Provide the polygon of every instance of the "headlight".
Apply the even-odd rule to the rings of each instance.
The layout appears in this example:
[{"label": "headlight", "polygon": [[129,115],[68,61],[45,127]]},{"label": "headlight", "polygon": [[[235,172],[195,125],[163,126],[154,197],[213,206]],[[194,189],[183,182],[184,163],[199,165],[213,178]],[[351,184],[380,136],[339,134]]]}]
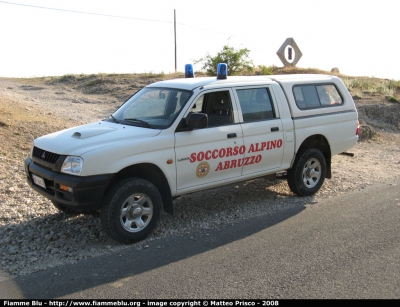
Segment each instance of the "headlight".
[{"label": "headlight", "polygon": [[62,167],[61,168],[61,172],[65,173],[79,176],[81,172],[83,164],[83,159],[79,157],[73,156],[67,156],[63,163]]}]

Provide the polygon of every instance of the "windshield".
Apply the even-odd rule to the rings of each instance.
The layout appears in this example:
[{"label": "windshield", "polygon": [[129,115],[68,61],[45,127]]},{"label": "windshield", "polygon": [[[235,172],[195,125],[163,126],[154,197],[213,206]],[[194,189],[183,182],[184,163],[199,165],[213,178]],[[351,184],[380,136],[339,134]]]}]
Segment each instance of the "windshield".
[{"label": "windshield", "polygon": [[113,114],[109,120],[128,125],[131,125],[143,127],[163,129],[170,126],[178,115],[185,104],[190,97],[192,93],[191,91],[177,89],[145,87],[133,96],[127,101]]}]

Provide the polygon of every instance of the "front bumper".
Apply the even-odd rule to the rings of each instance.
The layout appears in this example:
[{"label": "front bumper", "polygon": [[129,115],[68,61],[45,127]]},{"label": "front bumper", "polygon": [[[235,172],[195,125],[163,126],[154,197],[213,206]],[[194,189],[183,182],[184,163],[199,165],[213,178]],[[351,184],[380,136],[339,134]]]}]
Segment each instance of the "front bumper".
[{"label": "front bumper", "polygon": [[[108,174],[83,177],[65,174],[53,171],[34,163],[30,158],[25,158],[25,169],[27,181],[31,188],[43,196],[68,208],[78,211],[87,211],[98,210],[108,185],[114,174]],[[38,176],[44,180],[46,188],[40,186],[35,184],[32,177],[32,174]],[[64,185],[72,188],[72,192],[67,192],[60,189],[60,185]]]}]

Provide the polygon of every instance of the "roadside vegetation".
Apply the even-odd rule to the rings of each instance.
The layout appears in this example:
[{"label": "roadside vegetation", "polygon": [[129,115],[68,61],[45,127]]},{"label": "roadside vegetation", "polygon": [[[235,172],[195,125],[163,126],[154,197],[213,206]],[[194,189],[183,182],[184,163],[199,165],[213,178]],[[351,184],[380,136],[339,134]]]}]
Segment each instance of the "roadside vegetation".
[{"label": "roadside vegetation", "polygon": [[[253,71],[243,71],[240,75],[267,75],[296,74],[322,74],[335,75],[341,78],[344,83],[355,100],[365,98],[365,96],[380,96],[388,102],[396,103],[400,103],[400,81],[370,77],[354,77],[313,68],[283,67],[260,65],[256,67],[253,67]],[[154,73],[121,74],[113,74],[69,75],[58,77],[50,77],[44,78],[46,83],[53,85],[58,83],[81,89],[83,93],[92,94],[101,94],[101,89],[107,88],[107,85],[118,85],[123,86],[134,80],[141,80],[146,84],[158,81],[184,77],[184,73],[180,72],[168,74],[162,73]],[[209,76],[208,72],[201,71],[195,73],[195,77]],[[229,70],[227,75],[231,75]]]},{"label": "roadside vegetation", "polygon": [[364,94],[377,95],[383,95],[387,101],[397,103],[400,101],[400,81],[393,80],[364,77],[343,77],[342,79],[345,84],[352,94],[354,99],[362,99]]},{"label": "roadside vegetation", "polygon": [[[216,76],[218,63],[228,63],[228,75],[270,75],[293,74],[324,74],[335,75],[341,78],[355,100],[373,96],[377,96],[387,102],[396,103],[400,103],[400,81],[362,76],[357,77],[344,75],[340,73],[338,68],[334,68],[330,71],[326,71],[314,68],[302,68],[293,66],[285,67],[280,67],[273,65],[259,65],[255,66],[253,62],[250,58],[250,50],[246,48],[235,48],[228,45],[224,45],[221,50],[214,55],[207,54],[206,56],[194,61],[195,66],[200,67],[200,71],[195,71],[195,77],[210,76]],[[121,74],[106,74],[102,73],[85,75],[86,74],[68,74],[56,77],[50,77],[26,79],[29,83],[35,85],[35,79],[37,79],[37,84],[45,83],[51,85],[66,85],[87,94],[112,94],[119,99],[126,96],[117,93],[127,91],[134,92],[144,86],[157,81],[184,77],[184,72],[169,73],[148,71],[143,73]]]}]

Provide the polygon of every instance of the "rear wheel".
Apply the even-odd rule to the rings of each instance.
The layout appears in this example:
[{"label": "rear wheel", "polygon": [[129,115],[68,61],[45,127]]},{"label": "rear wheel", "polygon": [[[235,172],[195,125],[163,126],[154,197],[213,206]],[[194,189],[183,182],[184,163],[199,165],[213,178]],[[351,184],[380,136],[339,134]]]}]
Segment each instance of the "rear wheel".
[{"label": "rear wheel", "polygon": [[155,186],[146,180],[135,178],[125,179],[118,183],[108,192],[103,201],[100,213],[101,222],[107,234],[115,240],[125,243],[133,243],[145,239],[154,229],[159,221],[162,205],[161,195]]},{"label": "rear wheel", "polygon": [[288,184],[292,192],[300,196],[310,196],[315,194],[321,187],[324,181],[326,174],[326,161],[323,155],[320,150],[313,148],[300,151],[296,156],[296,158],[292,168],[288,170],[287,176]]}]

